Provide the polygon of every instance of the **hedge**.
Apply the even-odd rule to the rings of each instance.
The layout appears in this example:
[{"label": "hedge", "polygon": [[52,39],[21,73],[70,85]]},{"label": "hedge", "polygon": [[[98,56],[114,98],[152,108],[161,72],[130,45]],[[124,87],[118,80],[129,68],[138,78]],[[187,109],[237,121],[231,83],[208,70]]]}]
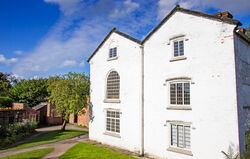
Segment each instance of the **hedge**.
[{"label": "hedge", "polygon": [[0,107],[11,107],[13,102],[13,100],[11,98],[7,97],[0,97]]}]

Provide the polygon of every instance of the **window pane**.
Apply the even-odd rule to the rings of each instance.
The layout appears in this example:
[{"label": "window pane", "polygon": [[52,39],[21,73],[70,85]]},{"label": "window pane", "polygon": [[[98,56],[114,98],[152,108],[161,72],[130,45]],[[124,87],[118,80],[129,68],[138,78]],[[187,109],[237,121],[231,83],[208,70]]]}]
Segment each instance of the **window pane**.
[{"label": "window pane", "polygon": [[184,104],[185,104],[189,105],[190,103],[190,84],[188,83],[184,83]]},{"label": "window pane", "polygon": [[111,130],[111,122],[110,118],[107,118],[106,123],[106,130],[109,131]]},{"label": "window pane", "polygon": [[190,140],[191,142],[190,135],[190,126],[185,126],[184,129],[184,134],[185,138],[184,136],[185,144],[185,148],[191,149],[190,148]]},{"label": "window pane", "polygon": [[183,103],[183,98],[182,100],[183,96],[182,91],[183,84],[181,83],[177,83],[177,103],[178,105],[182,105]]},{"label": "window pane", "polygon": [[113,57],[112,56],[112,49],[110,49],[109,52],[109,58]]},{"label": "window pane", "polygon": [[171,123],[171,145],[176,146],[177,146],[177,129],[176,125],[172,125]]},{"label": "window pane", "polygon": [[115,133],[120,133],[120,112],[118,111],[107,111],[106,124],[106,131],[117,132]]},{"label": "window pane", "polygon": [[116,132],[119,133],[120,133],[120,120],[118,119],[116,119]]},{"label": "window pane", "polygon": [[113,57],[116,57],[117,53],[117,48],[114,48]]},{"label": "window pane", "polygon": [[174,42],[174,57],[178,56],[178,41],[176,42]]},{"label": "window pane", "polygon": [[170,84],[170,103],[172,104],[176,104],[176,84]]},{"label": "window pane", "polygon": [[183,126],[182,125],[178,125],[177,127],[178,135],[178,147],[184,147],[184,141],[183,130]]},{"label": "window pane", "polygon": [[120,82],[120,78],[118,73],[116,71],[112,71],[108,76],[107,81],[107,98],[110,99],[119,99]]},{"label": "window pane", "polygon": [[184,54],[184,42],[183,41],[179,41],[179,52],[180,56],[183,56]]}]

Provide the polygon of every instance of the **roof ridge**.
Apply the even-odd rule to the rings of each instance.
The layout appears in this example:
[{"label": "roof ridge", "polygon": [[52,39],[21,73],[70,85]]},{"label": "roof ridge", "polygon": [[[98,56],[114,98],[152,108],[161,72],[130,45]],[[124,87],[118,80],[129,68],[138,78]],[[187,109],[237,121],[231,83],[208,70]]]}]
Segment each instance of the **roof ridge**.
[{"label": "roof ridge", "polygon": [[135,42],[139,44],[141,44],[141,41],[137,39],[136,39],[133,37],[120,31],[116,30],[116,27],[113,27],[111,30],[103,40],[92,54],[88,59],[87,62],[91,61],[90,60],[96,53],[101,47],[104,43],[110,36],[113,32],[114,32],[126,38]]}]

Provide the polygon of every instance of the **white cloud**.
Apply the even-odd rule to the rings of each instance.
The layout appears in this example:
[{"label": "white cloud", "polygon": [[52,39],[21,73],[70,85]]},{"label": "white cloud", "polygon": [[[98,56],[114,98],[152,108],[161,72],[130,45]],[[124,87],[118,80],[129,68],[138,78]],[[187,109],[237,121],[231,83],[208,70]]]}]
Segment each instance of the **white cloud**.
[{"label": "white cloud", "polygon": [[131,0],[127,0],[125,1],[124,1],[121,7],[117,9],[117,8],[113,10],[110,14],[110,17],[114,18],[121,17],[125,16],[129,14],[138,8],[139,8],[139,3],[133,2]]},{"label": "white cloud", "polygon": [[48,3],[53,3],[58,4],[60,9],[64,14],[65,16],[69,16],[78,11],[81,9],[81,4],[82,0],[43,0]]},{"label": "white cloud", "polygon": [[31,79],[35,79],[35,80],[40,78],[36,75],[30,78]]},{"label": "white cloud", "polygon": [[84,67],[85,66],[85,62],[83,60],[79,65],[80,67]]},{"label": "white cloud", "polygon": [[61,67],[69,67],[76,66],[76,61],[72,60],[65,60],[61,65]]},{"label": "white cloud", "polygon": [[16,58],[9,58],[11,59],[4,58],[6,57],[2,54],[0,54],[0,63],[7,64],[15,63],[19,60]]},{"label": "white cloud", "polygon": [[158,18],[162,19],[163,18],[178,4],[180,5],[180,7],[189,9],[193,9],[201,11],[212,8],[217,9],[221,11],[228,11],[234,14],[243,14],[249,11],[250,5],[249,0],[159,0],[158,5]]},{"label": "white cloud", "polygon": [[22,55],[23,53],[24,52],[20,50],[17,50],[13,52],[18,55]]}]

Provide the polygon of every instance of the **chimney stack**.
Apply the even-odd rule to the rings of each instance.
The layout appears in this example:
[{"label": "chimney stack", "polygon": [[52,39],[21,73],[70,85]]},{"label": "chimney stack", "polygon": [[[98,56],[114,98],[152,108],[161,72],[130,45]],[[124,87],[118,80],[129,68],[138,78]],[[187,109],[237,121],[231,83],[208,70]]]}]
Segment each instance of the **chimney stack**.
[{"label": "chimney stack", "polygon": [[245,34],[246,30],[243,28],[238,28],[238,31],[243,32],[241,33]]},{"label": "chimney stack", "polygon": [[213,14],[219,17],[225,18],[229,18],[232,19],[233,18],[232,14],[227,11],[225,12],[220,13],[222,12],[220,12]]}]

